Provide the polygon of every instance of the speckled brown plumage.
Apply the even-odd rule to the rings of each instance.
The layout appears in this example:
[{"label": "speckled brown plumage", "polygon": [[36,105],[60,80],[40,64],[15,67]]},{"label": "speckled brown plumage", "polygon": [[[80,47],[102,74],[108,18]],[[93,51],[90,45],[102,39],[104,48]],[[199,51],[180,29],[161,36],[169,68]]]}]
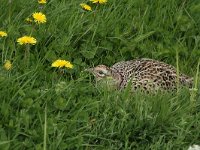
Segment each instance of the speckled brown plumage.
[{"label": "speckled brown plumage", "polygon": [[148,91],[156,90],[161,89],[168,90],[172,90],[176,89],[177,85],[177,80],[181,86],[186,86],[191,87],[193,82],[192,78],[184,74],[180,73],[179,76],[179,82],[177,78],[176,68],[166,63],[151,59],[143,58],[142,59],[138,59],[127,61],[122,61],[117,63],[110,67],[108,67],[104,65],[99,65],[93,68],[87,69],[92,72],[96,78],[97,81],[105,81],[111,86],[113,86],[119,89],[122,89],[126,87],[130,82],[133,90],[140,89]]}]

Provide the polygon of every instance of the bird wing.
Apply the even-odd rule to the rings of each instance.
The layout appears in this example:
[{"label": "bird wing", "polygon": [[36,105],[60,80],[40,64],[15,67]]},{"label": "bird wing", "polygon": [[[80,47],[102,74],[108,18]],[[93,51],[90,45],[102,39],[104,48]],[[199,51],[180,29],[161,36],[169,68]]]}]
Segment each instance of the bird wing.
[{"label": "bird wing", "polygon": [[[129,81],[131,81],[133,77],[134,79],[133,83],[134,82],[140,82],[140,84],[142,84],[148,81],[153,83],[158,86],[163,87],[169,88],[172,87],[176,87],[177,77],[177,72],[176,68],[171,65],[156,60],[145,58],[141,58],[143,59],[137,59],[129,61],[122,61],[115,64],[110,68],[116,71],[121,74],[122,79],[121,86],[125,87]],[[179,80],[180,84],[185,85],[191,85],[192,83],[192,78],[191,78],[184,74],[180,73],[179,76]]]}]

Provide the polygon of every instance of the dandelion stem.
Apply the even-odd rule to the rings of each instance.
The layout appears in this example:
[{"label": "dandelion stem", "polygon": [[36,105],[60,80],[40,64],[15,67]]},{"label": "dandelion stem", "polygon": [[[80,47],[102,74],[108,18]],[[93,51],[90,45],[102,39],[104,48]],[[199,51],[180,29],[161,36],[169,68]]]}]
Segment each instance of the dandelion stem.
[{"label": "dandelion stem", "polygon": [[30,36],[32,36],[32,34],[35,29],[35,25],[32,25],[32,30],[31,28]]},{"label": "dandelion stem", "polygon": [[[3,42],[2,55],[2,60],[4,60],[4,56],[5,48],[5,39]],[[6,56],[5,57],[6,59]],[[3,63],[3,62],[2,61],[2,63]]]},{"label": "dandelion stem", "polygon": [[27,68],[29,65],[30,52],[29,49],[30,49],[29,45],[26,45],[24,59],[24,61],[26,65]]}]

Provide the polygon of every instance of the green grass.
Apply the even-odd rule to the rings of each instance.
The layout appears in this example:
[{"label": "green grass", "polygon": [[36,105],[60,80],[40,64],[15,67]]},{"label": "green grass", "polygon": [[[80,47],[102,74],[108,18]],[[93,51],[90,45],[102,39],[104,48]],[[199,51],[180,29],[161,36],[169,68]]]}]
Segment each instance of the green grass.
[{"label": "green grass", "polygon": [[[138,92],[130,93],[128,88],[121,92],[98,88],[90,75],[82,71],[86,68],[99,64],[111,65],[118,61],[146,57],[160,60],[178,67],[178,70],[198,79],[198,75],[200,51],[200,4],[198,0],[159,0],[155,1],[143,0],[108,0],[107,5],[92,5],[93,12],[84,12],[78,4],[88,1],[75,0],[49,0],[42,10],[38,7],[37,1],[33,2],[26,0],[12,0],[10,4],[6,1],[2,1],[0,7],[2,12],[0,16],[0,30],[5,30],[9,36],[0,39],[0,149],[34,149],[38,150],[43,149],[53,150],[62,149],[176,149],[186,149],[193,144],[200,144],[200,90],[191,92],[187,89],[181,89],[177,92],[171,93],[146,94]],[[28,59],[24,59],[26,47],[18,45],[16,41],[21,36],[30,34],[38,40],[37,45],[29,47],[30,54]],[[35,25],[27,24],[24,20],[36,11],[41,11],[47,15],[47,24]],[[51,68],[51,63],[59,58],[68,60],[74,64],[74,70],[62,70]],[[11,71],[6,71],[3,67],[5,59],[11,60],[13,65]],[[195,80],[194,88],[198,89],[199,81]]]}]

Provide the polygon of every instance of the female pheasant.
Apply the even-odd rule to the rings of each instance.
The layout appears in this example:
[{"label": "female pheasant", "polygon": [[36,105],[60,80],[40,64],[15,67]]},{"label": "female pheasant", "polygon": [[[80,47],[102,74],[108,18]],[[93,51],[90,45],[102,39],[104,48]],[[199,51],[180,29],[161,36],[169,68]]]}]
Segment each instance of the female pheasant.
[{"label": "female pheasant", "polygon": [[184,74],[180,73],[178,78],[176,68],[166,63],[151,59],[143,58],[142,59],[138,59],[127,61],[122,61],[117,63],[110,67],[108,67],[104,65],[99,65],[93,68],[90,68],[86,70],[89,71],[93,73],[96,78],[97,81],[101,81],[106,82],[109,86],[113,86],[117,88],[118,89],[123,89],[128,86],[130,83],[133,90],[141,89],[147,91],[157,91],[158,89],[165,90],[172,90],[176,89],[178,83],[183,86],[186,86],[191,87],[194,79]]}]

